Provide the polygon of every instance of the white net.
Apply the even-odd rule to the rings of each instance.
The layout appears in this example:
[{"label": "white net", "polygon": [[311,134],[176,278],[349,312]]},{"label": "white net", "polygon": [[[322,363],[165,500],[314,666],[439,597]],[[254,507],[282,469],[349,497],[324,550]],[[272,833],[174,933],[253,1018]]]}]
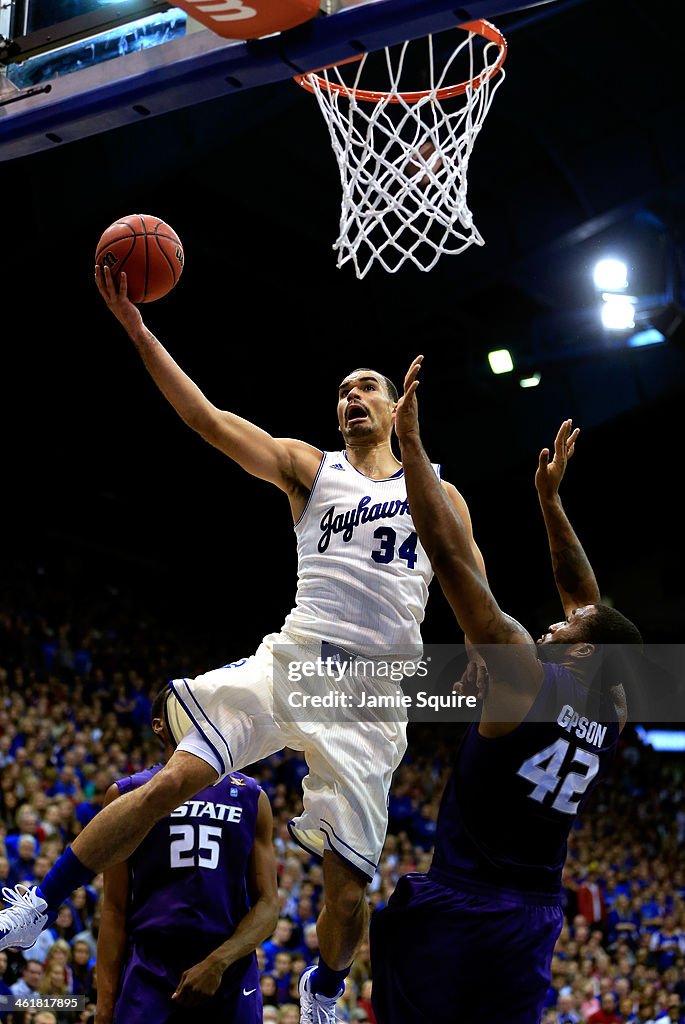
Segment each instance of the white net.
[{"label": "white net", "polygon": [[[497,32],[501,45],[470,31],[445,53],[431,35],[375,55],[364,54],[358,63],[337,66],[303,76],[299,83],[314,93],[327,124],[340,171],[342,196],[339,237],[334,244],[338,268],[351,260],[358,278],[364,278],[376,260],[386,272],[393,273],[409,261],[422,271],[430,271],[443,254],[459,254],[472,244],[484,245],[467,202],[467,173],[473,146],[504,74],[501,66],[507,46]],[[420,80],[420,91],[408,92],[409,74]],[[457,82],[468,83],[457,95],[446,95]],[[363,84],[375,62],[374,86]],[[377,93],[379,72],[387,79]],[[456,65],[461,58],[461,75]]]}]

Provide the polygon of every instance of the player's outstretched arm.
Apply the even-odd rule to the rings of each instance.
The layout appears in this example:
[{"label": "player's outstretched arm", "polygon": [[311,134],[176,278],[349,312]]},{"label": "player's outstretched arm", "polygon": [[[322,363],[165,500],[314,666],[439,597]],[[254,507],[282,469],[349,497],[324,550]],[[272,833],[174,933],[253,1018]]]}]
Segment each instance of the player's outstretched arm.
[{"label": "player's outstretched arm", "polygon": [[[113,1017],[121,970],[127,947],[126,923],[129,891],[128,863],[124,861],[106,870],[103,874],[104,888],[102,898],[102,910],[97,942],[97,998],[95,1024],[111,1024]],[[113,783],[107,791],[104,802],[104,807],[119,795],[118,787]]]},{"label": "player's outstretched arm", "polygon": [[306,443],[288,438],[276,438],[252,423],[230,412],[218,409],[174,360],[165,348],[146,326],[139,309],[127,299],[126,274],[121,272],[118,286],[114,283],[109,268],[95,267],[95,279],[99,292],[110,310],[122,325],[134,343],[146,368],[161,391],[185,423],[252,475],[272,483],[291,494],[301,488],[310,489],[319,467],[321,452]]},{"label": "player's outstretched arm", "polygon": [[572,429],[572,420],[568,419],[561,424],[554,443],[554,456],[550,462],[550,450],[544,447],[540,453],[535,482],[547,533],[555,581],[566,617],[576,608],[600,602],[600,592],[593,569],[561,503],[559,489],[568,461],[573,455],[580,428]]},{"label": "player's outstretched arm", "polygon": [[445,594],[460,625],[473,644],[513,643],[524,630],[499,608],[473,552],[470,535],[431,466],[420,436],[416,393],[419,383],[417,378],[423,358],[419,356],[412,364],[405,379],[404,393],[397,406],[395,428],[400,445],[410,509],[419,538],[428,555]]},{"label": "player's outstretched arm", "polygon": [[[475,557],[468,533],[433,470],[420,438],[417,401],[418,375],[423,358],[419,356],[412,364],[404,381],[404,393],[396,410],[395,427],[399,441],[410,509],[419,538],[429,557],[442,588],[460,626],[471,643],[480,646],[492,681],[505,681],[507,688],[522,695],[536,690],[540,683],[542,672],[533,640],[525,628],[500,608]],[[491,716],[499,715],[497,696],[490,686],[488,698]],[[507,721],[516,717],[520,710],[518,704],[507,711]],[[515,656],[510,645],[517,645]]]},{"label": "player's outstretched arm", "polygon": [[454,485],[447,481],[443,480],[442,483],[443,488],[449,499],[466,532],[469,543],[477,565],[485,579],[486,577],[486,571],[483,556],[474,538],[471,518],[467,503],[464,498]]},{"label": "player's outstretched arm", "polygon": [[266,793],[262,791],[259,797],[256,833],[248,867],[248,891],[252,904],[251,909],[238,925],[231,937],[204,960],[183,973],[177,989],[171,999],[185,1007],[199,1005],[214,994],[218,988],[224,973],[234,962],[251,953],[273,933],[279,916],[279,907],[276,860],[273,844],[273,819],[270,804]]}]

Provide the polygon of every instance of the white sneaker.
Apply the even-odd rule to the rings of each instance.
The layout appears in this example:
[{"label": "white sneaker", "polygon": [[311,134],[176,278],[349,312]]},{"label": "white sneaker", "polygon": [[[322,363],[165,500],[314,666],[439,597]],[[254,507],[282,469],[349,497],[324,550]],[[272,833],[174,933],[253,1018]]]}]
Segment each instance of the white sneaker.
[{"label": "white sneaker", "polygon": [[48,922],[47,903],[37,892],[37,888],[19,884],[14,888],[2,887],[2,896],[10,906],[0,910],[0,950],[10,947],[27,948],[31,947]]},{"label": "white sneaker", "polygon": [[337,1001],[342,993],[342,989],[335,997],[326,997],[320,993],[311,993],[311,975],[316,970],[315,966],[306,969],[302,974],[298,984],[300,1000],[300,1024],[335,1024],[340,1019],[336,1017],[335,1008]]}]

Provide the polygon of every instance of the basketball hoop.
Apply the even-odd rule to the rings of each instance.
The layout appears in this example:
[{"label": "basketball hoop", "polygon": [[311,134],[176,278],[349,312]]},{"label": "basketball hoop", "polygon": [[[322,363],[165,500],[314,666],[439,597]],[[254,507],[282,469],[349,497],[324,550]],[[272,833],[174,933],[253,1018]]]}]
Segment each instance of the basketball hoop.
[{"label": "basketball hoop", "polygon": [[[297,83],[315,95],[327,125],[341,175],[342,197],[339,237],[334,245],[339,268],[352,259],[357,277],[362,279],[377,260],[386,272],[394,273],[408,260],[422,271],[430,271],[442,254],[458,254],[473,244],[484,245],[467,204],[467,174],[470,155],[496,91],[503,79],[507,45],[500,31],[488,21],[480,20],[458,25],[459,39],[445,43],[448,33],[416,40],[295,77]],[[386,76],[382,89],[362,86],[362,78],[368,78],[371,70],[376,86],[379,78]],[[447,83],[456,77],[459,59],[465,66],[465,79],[455,86]],[[408,90],[410,75],[425,88]]]}]

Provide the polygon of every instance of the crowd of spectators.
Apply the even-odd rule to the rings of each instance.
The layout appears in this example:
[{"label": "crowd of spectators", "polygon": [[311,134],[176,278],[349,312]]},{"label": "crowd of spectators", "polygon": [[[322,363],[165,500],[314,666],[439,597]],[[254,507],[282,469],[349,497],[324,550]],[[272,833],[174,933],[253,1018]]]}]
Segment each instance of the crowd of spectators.
[{"label": "crowd of spectators", "polygon": [[[116,779],[159,761],[160,748],[149,727],[150,701],[169,678],[206,669],[206,657],[156,622],[112,612],[117,602],[66,621],[42,607],[40,612],[0,591],[0,877],[3,885],[39,882],[64,848],[99,810],[108,786]],[[566,923],[556,948],[543,1024],[685,1024],[685,762],[682,755],[654,753],[627,727],[610,780],[595,795],[590,809],[572,832],[564,878]],[[250,769],[269,795],[274,815],[274,838],[279,870],[280,918],[273,935],[258,951],[265,1023],[299,1024],[297,977],[318,955],[316,920],[321,904],[322,865],[291,841],[286,822],[301,810],[301,781],[307,769],[300,752],[287,750]],[[91,1021],[97,993],[96,949],[103,882],[99,875],[89,887],[76,890],[31,950],[0,952],[0,1018],[18,1024],[59,1024]],[[428,870],[439,801],[463,725],[411,725],[409,750],[395,776],[389,805],[390,824],[382,859],[368,892],[372,912],[385,904],[402,873]],[[356,959],[337,1008],[340,1021],[376,1023],[370,998],[373,982],[367,941]],[[83,994],[87,1008],[81,1013],[6,1013],[1,998],[9,993]]]}]

